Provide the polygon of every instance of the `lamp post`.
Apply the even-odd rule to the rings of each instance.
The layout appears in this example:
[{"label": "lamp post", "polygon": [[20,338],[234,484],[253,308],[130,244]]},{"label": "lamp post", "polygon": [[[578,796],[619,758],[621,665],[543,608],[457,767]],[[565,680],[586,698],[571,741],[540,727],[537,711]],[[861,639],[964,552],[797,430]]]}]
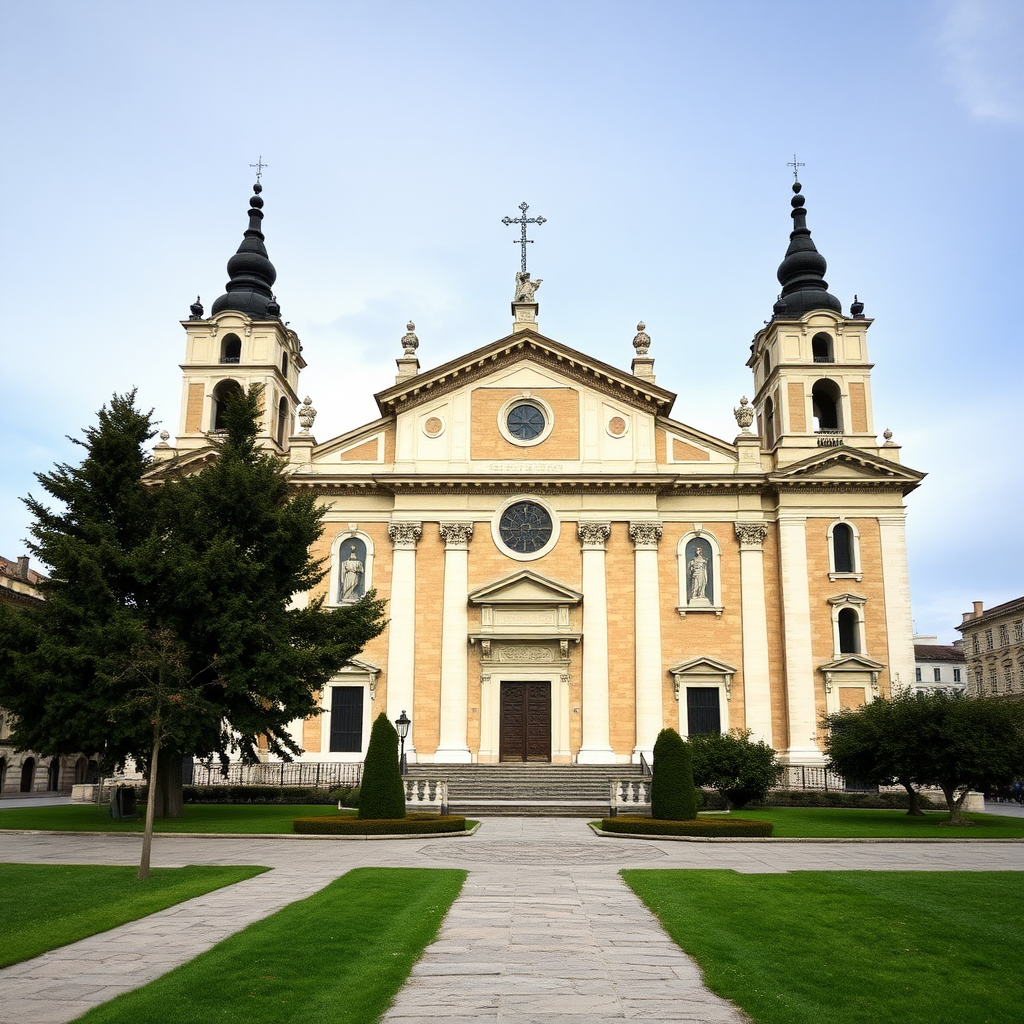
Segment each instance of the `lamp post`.
[{"label": "lamp post", "polygon": [[408,735],[411,724],[411,720],[407,715],[405,710],[402,710],[400,717],[394,722],[397,730],[400,741],[400,773],[403,777],[407,772],[407,764],[405,750],[405,741]]}]

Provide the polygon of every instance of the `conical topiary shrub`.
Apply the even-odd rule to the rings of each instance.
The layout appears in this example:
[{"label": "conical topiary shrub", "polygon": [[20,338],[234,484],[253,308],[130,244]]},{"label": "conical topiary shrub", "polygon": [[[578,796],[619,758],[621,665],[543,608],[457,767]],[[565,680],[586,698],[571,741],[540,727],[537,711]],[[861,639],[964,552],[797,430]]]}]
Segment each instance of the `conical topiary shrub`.
[{"label": "conical topiary shrub", "polygon": [[358,817],[362,819],[400,819],[406,816],[404,786],[400,773],[398,754],[398,733],[383,711],[374,722],[367,750],[360,792]]},{"label": "conical topiary shrub", "polygon": [[694,820],[697,816],[697,796],[693,781],[691,753],[688,745],[675,730],[670,728],[660,731],[653,750],[653,774],[651,788],[652,818],[673,821]]}]

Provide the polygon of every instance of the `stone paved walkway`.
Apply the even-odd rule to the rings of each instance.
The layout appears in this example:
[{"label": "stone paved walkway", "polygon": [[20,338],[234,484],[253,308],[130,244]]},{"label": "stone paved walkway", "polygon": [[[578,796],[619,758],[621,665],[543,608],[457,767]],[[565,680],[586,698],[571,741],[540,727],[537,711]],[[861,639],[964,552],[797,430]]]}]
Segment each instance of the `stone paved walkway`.
[{"label": "stone paved walkway", "polygon": [[[581,819],[487,819],[475,837],[457,839],[351,842],[317,839],[156,836],[153,866],[196,864],[261,864],[273,871],[0,971],[0,1024],[62,1024],[121,991],[142,985],[280,907],[305,897],[352,868],[365,865],[463,867],[471,871],[463,893],[385,1020],[398,1024],[446,1019],[514,1024],[597,1024],[628,1019],[715,1023],[741,1020],[737,1012],[705,990],[691,961],[675,947],[616,875],[620,867],[727,868],[751,873],[829,869],[1023,870],[1020,844],[698,844],[594,838]],[[30,863],[138,864],[139,836],[0,834],[0,861]]]}]

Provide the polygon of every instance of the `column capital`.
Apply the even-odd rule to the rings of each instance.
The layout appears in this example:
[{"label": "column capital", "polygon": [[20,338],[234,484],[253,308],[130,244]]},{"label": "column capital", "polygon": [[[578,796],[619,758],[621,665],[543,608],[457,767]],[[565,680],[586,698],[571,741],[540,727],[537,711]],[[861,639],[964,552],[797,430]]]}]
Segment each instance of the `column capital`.
[{"label": "column capital", "polygon": [[389,522],[387,528],[389,537],[395,548],[415,549],[422,534],[422,524],[415,522]]},{"label": "column capital", "polygon": [[760,523],[744,523],[736,522],[734,526],[735,534],[740,543],[741,550],[746,549],[761,549],[767,534],[767,525]]},{"label": "column capital", "polygon": [[661,522],[647,521],[631,522],[629,526],[629,535],[634,544],[636,550],[645,549],[656,549],[663,534],[663,528]]},{"label": "column capital", "polygon": [[577,532],[583,549],[596,549],[605,550],[605,546],[610,534],[610,522],[579,522]]},{"label": "column capital", "polygon": [[443,523],[439,525],[440,536],[444,540],[447,550],[467,550],[474,531],[474,524],[470,522],[456,522],[454,523]]}]

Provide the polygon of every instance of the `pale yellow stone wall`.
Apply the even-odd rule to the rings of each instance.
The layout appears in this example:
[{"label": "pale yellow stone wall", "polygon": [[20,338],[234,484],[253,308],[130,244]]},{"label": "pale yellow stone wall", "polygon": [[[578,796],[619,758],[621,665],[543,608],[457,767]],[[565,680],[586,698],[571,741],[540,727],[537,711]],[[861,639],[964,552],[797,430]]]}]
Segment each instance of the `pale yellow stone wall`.
[{"label": "pale yellow stone wall", "polygon": [[[321,753],[322,722],[320,716],[304,719],[302,729],[302,747],[306,753]],[[319,701],[323,693],[318,693],[315,698]]]},{"label": "pale yellow stone wall", "polygon": [[854,433],[865,433],[868,428],[866,394],[864,382],[850,382],[849,387],[849,396],[851,412],[851,428]]},{"label": "pale yellow stone wall", "polygon": [[630,755],[636,743],[635,658],[635,597],[634,546],[628,535],[628,524],[624,522],[613,522],[605,556],[608,636],[610,745],[617,755]]},{"label": "pale yellow stone wall", "polygon": [[[439,522],[423,522],[422,535],[416,551],[416,676],[414,686],[414,708],[410,713],[414,717],[417,752],[431,756],[439,744],[441,651],[445,547],[439,532]],[[476,704],[479,708],[479,679],[477,679]],[[470,567],[474,561],[471,542]]]},{"label": "pale yellow stone wall", "polygon": [[205,387],[203,383],[193,382],[188,384],[188,394],[185,427],[187,433],[198,433],[202,428],[202,416],[204,404]]},{"label": "pale yellow stone wall", "polygon": [[[802,433],[807,431],[804,386],[801,382],[790,381],[788,384],[789,432]],[[780,432],[783,427],[780,423]]]},{"label": "pale yellow stone wall", "polygon": [[515,445],[505,439],[498,430],[498,413],[505,403],[522,394],[522,390],[517,388],[477,388],[471,394],[471,439],[470,458],[475,459],[516,459],[529,461],[551,459],[580,459],[579,394],[572,388],[531,388],[530,393],[548,403],[554,415],[554,425],[550,435],[541,443],[530,446]]},{"label": "pale yellow stone wall", "polygon": [[773,745],[778,749],[784,749],[790,745],[785,678],[785,648],[783,628],[782,599],[780,580],[781,574],[777,526],[770,523],[763,547],[763,566],[765,586],[765,603],[768,646]]},{"label": "pale yellow stone wall", "polygon": [[339,461],[372,461],[376,462],[378,458],[379,444],[378,439],[375,437],[362,444],[341,453],[339,456]]}]

